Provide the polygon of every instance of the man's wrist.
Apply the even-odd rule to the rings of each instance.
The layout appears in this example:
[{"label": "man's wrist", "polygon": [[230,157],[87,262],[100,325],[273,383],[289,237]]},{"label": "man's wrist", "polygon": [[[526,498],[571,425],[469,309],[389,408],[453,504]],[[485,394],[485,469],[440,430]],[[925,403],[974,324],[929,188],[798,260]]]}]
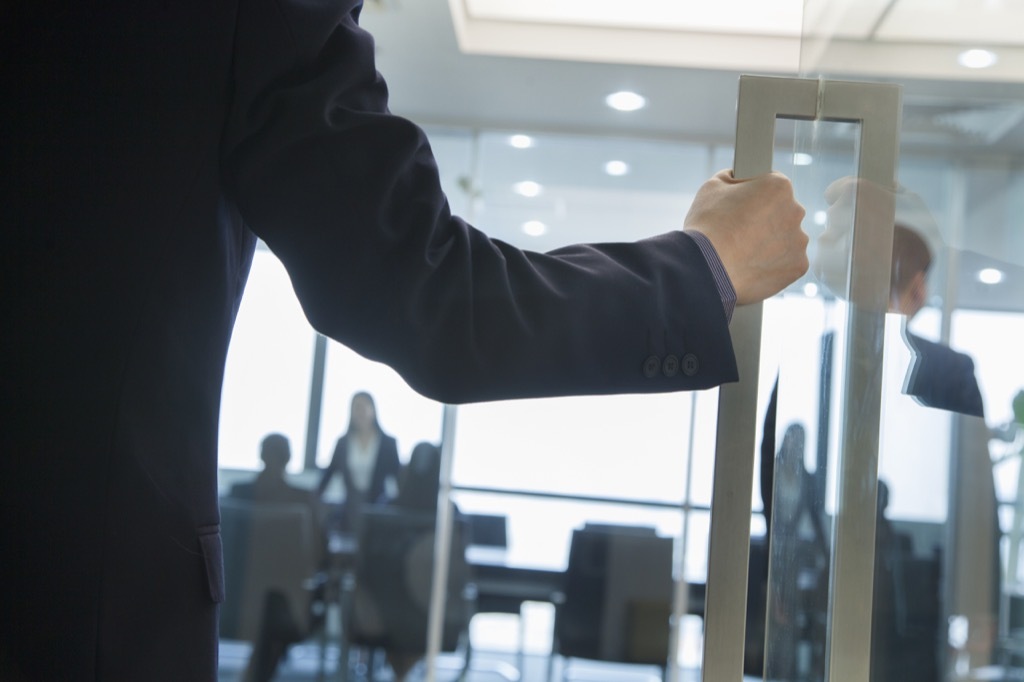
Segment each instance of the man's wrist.
[{"label": "man's wrist", "polygon": [[693,240],[704,257],[713,276],[723,307],[727,322],[729,322],[735,309],[737,298],[735,289],[717,251],[707,236],[696,230],[687,230],[682,232]]}]

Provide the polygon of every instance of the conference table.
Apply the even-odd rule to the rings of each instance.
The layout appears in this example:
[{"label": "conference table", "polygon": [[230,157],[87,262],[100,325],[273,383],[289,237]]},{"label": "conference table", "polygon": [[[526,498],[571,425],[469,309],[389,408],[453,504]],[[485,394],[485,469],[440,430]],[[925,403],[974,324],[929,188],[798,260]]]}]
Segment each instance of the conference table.
[{"label": "conference table", "polygon": [[[503,613],[521,615],[524,604],[528,602],[559,604],[563,598],[566,574],[564,569],[514,563],[506,549],[492,546],[468,545],[466,552],[467,562],[471,570],[471,582],[476,592],[476,613]],[[358,543],[351,534],[335,533],[329,545],[333,575],[332,581],[337,587],[335,592],[336,604],[344,615],[343,599],[347,580],[352,580],[352,572],[358,552]],[[706,586],[702,583],[689,583],[687,613],[703,617]],[[340,636],[339,680],[348,680],[348,642],[343,630]],[[524,625],[520,617],[519,643],[517,653],[519,670],[523,670],[523,655]]]},{"label": "conference table", "polygon": [[[520,614],[525,602],[544,602],[555,604],[560,600],[564,584],[565,571],[561,569],[511,564],[507,550],[491,546],[469,545],[465,553],[472,575],[471,582],[475,590],[477,613],[501,613]],[[343,619],[345,611],[343,600],[353,578],[353,571],[358,554],[358,543],[354,535],[342,532],[333,532],[328,543],[329,565],[329,582],[333,585],[331,601],[340,609]],[[346,680],[348,675],[347,661],[349,648],[342,621],[342,632],[340,638],[339,679]],[[522,641],[523,633],[521,627],[519,648],[520,670],[522,662]],[[325,679],[322,671],[320,678]]]}]

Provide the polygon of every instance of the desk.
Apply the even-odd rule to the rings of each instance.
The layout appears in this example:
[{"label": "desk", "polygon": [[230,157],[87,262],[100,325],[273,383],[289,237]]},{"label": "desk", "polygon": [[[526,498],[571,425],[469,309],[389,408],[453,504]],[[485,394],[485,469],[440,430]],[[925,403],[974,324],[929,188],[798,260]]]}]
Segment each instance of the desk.
[{"label": "desk", "polygon": [[[466,556],[471,572],[470,580],[476,591],[476,613],[503,613],[520,615],[524,602],[545,602],[557,605],[561,601],[565,586],[565,570],[559,569],[511,564],[506,550],[497,547],[472,545],[467,548]],[[349,580],[358,555],[358,547],[354,538],[346,534],[331,539],[331,554],[337,588],[338,605],[345,608],[341,603],[346,594],[345,582]],[[688,587],[687,612],[703,616],[705,584],[691,583]],[[519,670],[523,670],[524,621],[519,619]],[[348,648],[346,633],[341,633],[341,661],[348,662]],[[347,666],[342,664],[341,679],[346,679]]]},{"label": "desk", "polygon": [[506,551],[489,547],[470,546],[467,550],[467,557],[472,573],[472,579],[477,591],[478,612],[519,613],[523,602],[530,601],[557,603],[564,586],[565,572],[561,570],[525,566],[509,565]]}]

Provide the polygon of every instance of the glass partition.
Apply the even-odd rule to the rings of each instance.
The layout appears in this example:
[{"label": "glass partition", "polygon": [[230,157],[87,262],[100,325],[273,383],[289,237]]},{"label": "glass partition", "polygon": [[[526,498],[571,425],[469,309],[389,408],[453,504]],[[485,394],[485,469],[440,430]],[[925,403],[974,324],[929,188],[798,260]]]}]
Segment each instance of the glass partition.
[{"label": "glass partition", "polygon": [[[1024,373],[1017,346],[1024,335],[1024,159],[1016,146],[968,134],[949,147],[921,126],[919,83],[886,76],[904,86],[905,102],[895,219],[924,232],[932,261],[913,307],[888,310],[871,354],[850,357],[850,304],[846,284],[849,243],[827,238],[850,231],[853,219],[833,183],[856,174],[860,129],[849,121],[781,123],[772,165],[793,178],[817,268],[765,306],[751,502],[751,566],[743,670],[752,679],[839,679],[830,664],[830,618],[835,619],[835,568],[843,428],[866,427],[845,387],[860,367],[880,368],[877,481],[881,481],[871,590],[851,597],[872,609],[870,680],[1011,677],[1023,668],[1021,535],[1024,519],[1020,499]],[[451,573],[470,570],[477,598],[468,632],[479,679],[517,675],[527,681],[566,671],[571,676],[658,677],[657,665],[636,671],[565,663],[557,637],[556,611],[566,593],[574,534],[587,527],[643,530],[671,544],[672,609],[677,640],[656,636],[654,654],[640,642],[616,641],[673,663],[666,672],[677,679],[700,673],[718,391],[690,395],[518,401],[459,407],[452,437],[452,500],[464,518],[453,523],[451,541],[467,547]],[[713,172],[732,165],[733,149],[728,144],[514,131],[436,128],[429,131],[453,209],[496,237],[535,251],[556,248],[583,229],[593,241],[632,240],[678,227],[696,189]],[[291,442],[290,483],[315,491],[349,422],[350,400],[361,389],[374,396],[382,430],[394,438],[399,467],[407,467],[415,444],[442,441],[442,406],[414,394],[393,373],[315,335],[301,315],[286,277],[273,255],[261,249],[256,256],[229,357],[221,427],[222,494],[256,477],[262,436],[279,431]],[[336,513],[345,497],[342,479],[334,477],[317,503],[328,562],[315,564],[310,599],[315,629],[281,662],[283,674],[361,675],[387,664],[362,643],[353,649],[344,625],[362,549],[355,536]],[[828,80],[879,80],[858,72],[847,42],[830,40],[844,16],[842,4],[822,15],[809,11],[805,73]],[[945,381],[961,374],[976,383],[984,417],[962,415],[962,405],[938,405]],[[253,649],[251,640],[225,637],[220,664],[226,676],[242,673]],[[661,622],[666,596],[661,592],[644,607],[618,612],[619,623]],[[465,662],[458,647],[434,662],[439,680]],[[493,546],[485,530],[494,517],[502,518],[504,544]],[[765,427],[775,380],[779,380],[774,436]],[[1024,105],[1020,85],[1011,85],[1001,105]],[[420,577],[416,587],[421,606],[431,602],[431,585]],[[966,97],[950,104],[972,110],[992,106]],[[444,583],[450,596],[463,594],[454,578]],[[451,626],[440,639],[448,650]],[[762,508],[766,491],[775,507]]]},{"label": "glass partition", "polygon": [[[395,622],[407,624],[403,640],[425,652],[438,492],[443,406],[414,392],[395,372],[315,333],[304,317],[284,267],[262,244],[256,253],[234,331],[225,377],[220,428],[220,485],[227,599],[222,610],[220,671],[223,679],[342,679],[410,668],[423,656],[383,658],[377,654],[384,636]],[[461,188],[470,174],[475,141],[471,130],[432,130],[432,147],[443,169],[442,180],[455,210],[468,211],[472,197]],[[452,650],[469,617],[469,603],[455,586],[443,643]],[[457,560],[451,564],[453,579],[466,580]]]},{"label": "glass partition", "polygon": [[[965,44],[939,46],[915,41],[907,26],[940,26],[961,21],[968,35],[982,35],[986,17],[999,17],[978,5],[967,15],[964,4],[905,3],[865,24],[872,3],[806,2],[802,72],[813,78],[897,83],[904,91],[897,185],[880,187],[861,183],[855,193],[840,180],[855,173],[825,163],[836,146],[855,139],[843,125],[832,131],[817,123],[805,137],[810,174],[794,173],[798,198],[807,205],[814,267],[799,291],[787,292],[770,306],[783,310],[787,330],[810,321],[814,329],[787,337],[780,355],[774,458],[772,542],[764,668],[756,676],[774,680],[937,680],[1012,679],[1021,672],[1018,504],[1021,448],[1020,415],[1012,406],[1024,387],[1024,370],[1011,339],[1024,334],[1023,253],[1019,216],[1021,150],[997,115],[1024,105],[1019,77],[1006,85],[999,100],[974,94],[969,82],[986,76],[964,69],[961,83],[944,64],[946,84],[940,94],[924,78],[922,57],[954,60]],[[881,272],[890,285],[883,326],[865,347],[854,348],[847,323],[856,314],[849,281],[859,270]],[[887,202],[894,206],[892,253],[856,254],[853,246],[863,217]],[[844,526],[844,490],[870,491],[875,522],[857,527]],[[852,552],[873,557],[869,580],[850,583],[836,579]],[[850,660],[851,642],[866,633],[848,633],[846,623],[868,619],[870,656]],[[843,434],[877,429],[878,439],[874,453],[851,449]],[[848,391],[849,381],[879,373],[879,396]],[[823,224],[818,228],[812,208],[824,204]],[[976,129],[963,122],[987,116],[988,123]],[[809,552],[776,550],[806,543]],[[864,407],[878,398],[879,415]]]}]

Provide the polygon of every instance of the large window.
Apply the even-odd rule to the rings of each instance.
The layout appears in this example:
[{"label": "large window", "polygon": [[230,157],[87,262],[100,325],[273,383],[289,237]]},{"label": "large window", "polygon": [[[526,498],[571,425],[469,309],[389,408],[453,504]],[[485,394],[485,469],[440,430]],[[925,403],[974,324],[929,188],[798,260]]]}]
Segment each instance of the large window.
[{"label": "large window", "polygon": [[269,250],[262,246],[255,254],[248,283],[237,318],[227,359],[223,391],[219,436],[219,461],[222,468],[259,469],[259,445],[264,435],[273,432],[283,433],[289,439],[293,455],[290,465],[291,470],[301,469],[305,440],[315,335],[299,305],[283,265]]},{"label": "large window", "polygon": [[[698,394],[572,398],[500,402],[460,407],[456,421],[453,476],[457,501],[465,510],[507,514],[513,558],[524,563],[554,567],[564,565],[570,530],[587,521],[653,526],[678,538],[687,527],[686,576],[703,580],[714,444],[715,391]],[[660,141],[543,134],[516,137],[509,131],[434,130],[430,135],[453,210],[494,236],[526,249],[544,251],[572,242],[632,240],[680,227],[693,194],[709,174],[731,163],[731,148]],[[318,467],[328,463],[335,441],[347,426],[349,401],[355,391],[366,390],[375,396],[382,428],[397,438],[403,459],[417,442],[441,440],[442,406],[414,393],[392,370],[327,341],[322,375],[314,373],[315,334],[303,317],[284,269],[274,255],[262,248],[257,252],[232,341],[224,384],[220,439],[221,466],[228,469],[257,469],[259,440],[272,430],[286,434],[293,445],[292,471],[300,469],[306,449],[311,389],[322,401],[312,447]],[[928,306],[914,321],[914,329],[927,338],[943,338],[975,358],[989,424],[996,426],[1009,420],[1009,401],[1022,385],[1014,352],[1021,313],[979,309],[1005,288],[1019,286],[1017,270],[996,287],[968,281],[966,246],[973,246],[986,258],[1019,251],[1019,242],[993,243],[955,225],[1009,220],[1021,193],[1001,190],[997,203],[981,190],[996,177],[1007,187],[1018,187],[1024,174],[1002,162],[970,162],[906,153],[901,161],[901,181],[919,194],[933,212],[943,239],[955,249],[937,262]],[[817,352],[818,335],[794,333],[794,325],[827,323],[828,315],[812,297],[802,298],[804,282],[770,305],[765,324],[760,414],[785,352],[798,355]],[[930,470],[937,478],[928,487],[901,483],[891,511],[908,518],[940,520],[947,495],[938,475],[946,469],[939,456]],[[797,197],[808,204],[807,228],[814,236],[824,220],[821,196]],[[811,161],[836,167],[808,178],[840,176],[849,171],[824,153]],[[915,474],[883,459],[883,473],[900,481],[913,481]],[[791,175],[801,174],[795,156],[779,153],[776,164]],[[799,395],[801,413],[813,411],[815,395]],[[1016,483],[1015,466],[1003,485],[1007,499]],[[1000,230],[1004,240],[1020,240],[1021,231]],[[761,508],[756,484],[752,491],[754,510]],[[754,533],[763,531],[763,523],[755,518]],[[1011,288],[999,300],[1015,300]]]}]

